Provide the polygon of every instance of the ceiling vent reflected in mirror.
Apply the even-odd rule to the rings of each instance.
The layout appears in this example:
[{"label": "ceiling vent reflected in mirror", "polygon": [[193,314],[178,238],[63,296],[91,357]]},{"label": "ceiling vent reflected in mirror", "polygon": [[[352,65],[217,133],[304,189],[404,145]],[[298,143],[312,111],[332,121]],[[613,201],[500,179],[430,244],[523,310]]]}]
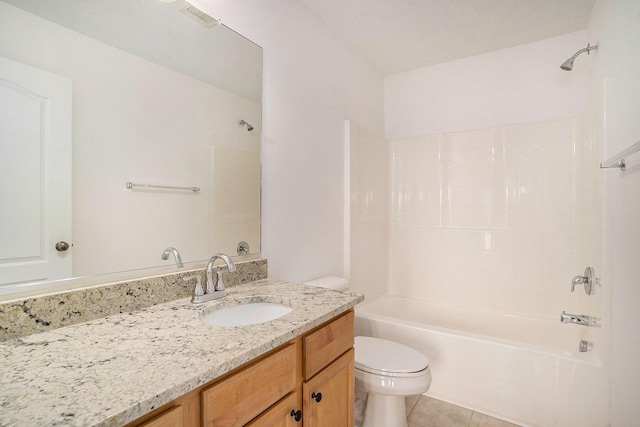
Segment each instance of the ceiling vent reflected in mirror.
[{"label": "ceiling vent reflected in mirror", "polygon": [[[213,27],[220,24],[220,20],[212,17],[206,13],[192,5],[186,2],[185,1],[185,5],[180,9],[182,12],[195,19],[202,24],[208,27]],[[161,0],[166,1],[168,0]]]}]

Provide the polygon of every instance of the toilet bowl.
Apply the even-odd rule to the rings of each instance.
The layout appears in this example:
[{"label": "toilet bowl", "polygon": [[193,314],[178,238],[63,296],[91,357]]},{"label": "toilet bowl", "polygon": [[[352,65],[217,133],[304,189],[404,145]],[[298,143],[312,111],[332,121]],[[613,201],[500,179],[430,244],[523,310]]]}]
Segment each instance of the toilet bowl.
[{"label": "toilet bowl", "polygon": [[[355,381],[356,385],[355,420],[355,427],[407,427],[405,403],[405,397],[424,393],[428,390],[431,383],[431,376],[428,358],[413,348],[391,341],[378,338],[359,336],[355,338]],[[341,291],[348,289],[348,281],[343,278],[326,276],[304,283],[310,285],[323,287]]]},{"label": "toilet bowl", "polygon": [[365,427],[407,427],[405,403],[405,397],[424,393],[428,390],[431,383],[431,376],[428,358],[416,350],[404,345],[394,342],[377,338],[358,336],[355,340],[355,373],[357,394],[366,396],[363,418],[356,424]]}]

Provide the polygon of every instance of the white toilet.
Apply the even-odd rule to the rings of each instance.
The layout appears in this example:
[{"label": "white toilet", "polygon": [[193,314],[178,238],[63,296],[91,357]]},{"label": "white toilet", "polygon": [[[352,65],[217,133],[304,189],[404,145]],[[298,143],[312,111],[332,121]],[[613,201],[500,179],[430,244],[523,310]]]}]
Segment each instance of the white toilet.
[{"label": "white toilet", "polygon": [[359,336],[355,338],[355,363],[356,393],[361,392],[366,393],[366,403],[361,427],[407,427],[407,416],[405,406],[405,397],[422,394],[428,390],[431,383],[431,376],[428,358],[413,348],[391,341],[378,338]]},{"label": "white toilet", "polygon": [[[417,350],[395,342],[373,337],[357,336],[355,340],[356,425],[363,427],[407,427],[405,403],[405,397],[424,393],[428,390],[431,383],[431,376],[428,358]],[[339,290],[345,290],[349,287],[346,279],[331,276],[327,276],[304,283],[306,284]],[[364,403],[364,414],[358,414],[360,408]]]}]

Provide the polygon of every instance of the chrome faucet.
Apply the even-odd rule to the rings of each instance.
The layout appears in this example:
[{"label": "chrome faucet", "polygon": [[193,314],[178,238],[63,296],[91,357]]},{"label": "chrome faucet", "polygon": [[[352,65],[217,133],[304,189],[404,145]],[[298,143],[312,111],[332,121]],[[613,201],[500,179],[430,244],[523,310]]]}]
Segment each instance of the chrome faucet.
[{"label": "chrome faucet", "polygon": [[212,271],[215,260],[219,258],[223,260],[226,264],[229,272],[235,272],[236,268],[232,260],[225,254],[221,253],[217,253],[212,256],[209,261],[206,268],[206,293],[213,292],[211,291],[218,292],[225,290],[223,281],[222,277],[223,271],[219,269],[216,273],[217,279],[215,285],[213,284]]},{"label": "chrome faucet", "polygon": [[[235,272],[236,270],[234,263],[226,254],[220,253],[216,253],[210,259],[205,270],[205,285],[204,289],[200,286],[196,285],[191,303],[200,303],[220,298],[226,296],[226,293],[222,277],[224,271],[220,269],[216,272],[216,282],[213,281],[213,267],[215,260],[219,258],[223,260],[226,264],[229,272]],[[184,279],[190,279],[190,277]]]},{"label": "chrome faucet", "polygon": [[161,260],[166,260],[168,259],[170,254],[172,253],[174,255],[176,263],[178,268],[182,268],[184,266],[182,262],[181,257],[177,249],[173,247],[167,247],[162,254]]},{"label": "chrome faucet", "polygon": [[585,326],[601,327],[601,319],[597,317],[585,315],[570,314],[563,311],[561,314],[560,319],[562,323],[573,323]]}]

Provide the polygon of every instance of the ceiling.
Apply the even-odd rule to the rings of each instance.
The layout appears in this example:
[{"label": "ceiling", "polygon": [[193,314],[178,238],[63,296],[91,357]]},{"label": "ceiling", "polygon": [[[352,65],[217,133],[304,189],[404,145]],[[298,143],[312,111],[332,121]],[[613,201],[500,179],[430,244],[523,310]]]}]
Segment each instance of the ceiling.
[{"label": "ceiling", "polygon": [[331,28],[335,30],[347,44],[369,62],[385,76],[544,39],[580,30],[586,29],[595,0],[300,0]]}]

